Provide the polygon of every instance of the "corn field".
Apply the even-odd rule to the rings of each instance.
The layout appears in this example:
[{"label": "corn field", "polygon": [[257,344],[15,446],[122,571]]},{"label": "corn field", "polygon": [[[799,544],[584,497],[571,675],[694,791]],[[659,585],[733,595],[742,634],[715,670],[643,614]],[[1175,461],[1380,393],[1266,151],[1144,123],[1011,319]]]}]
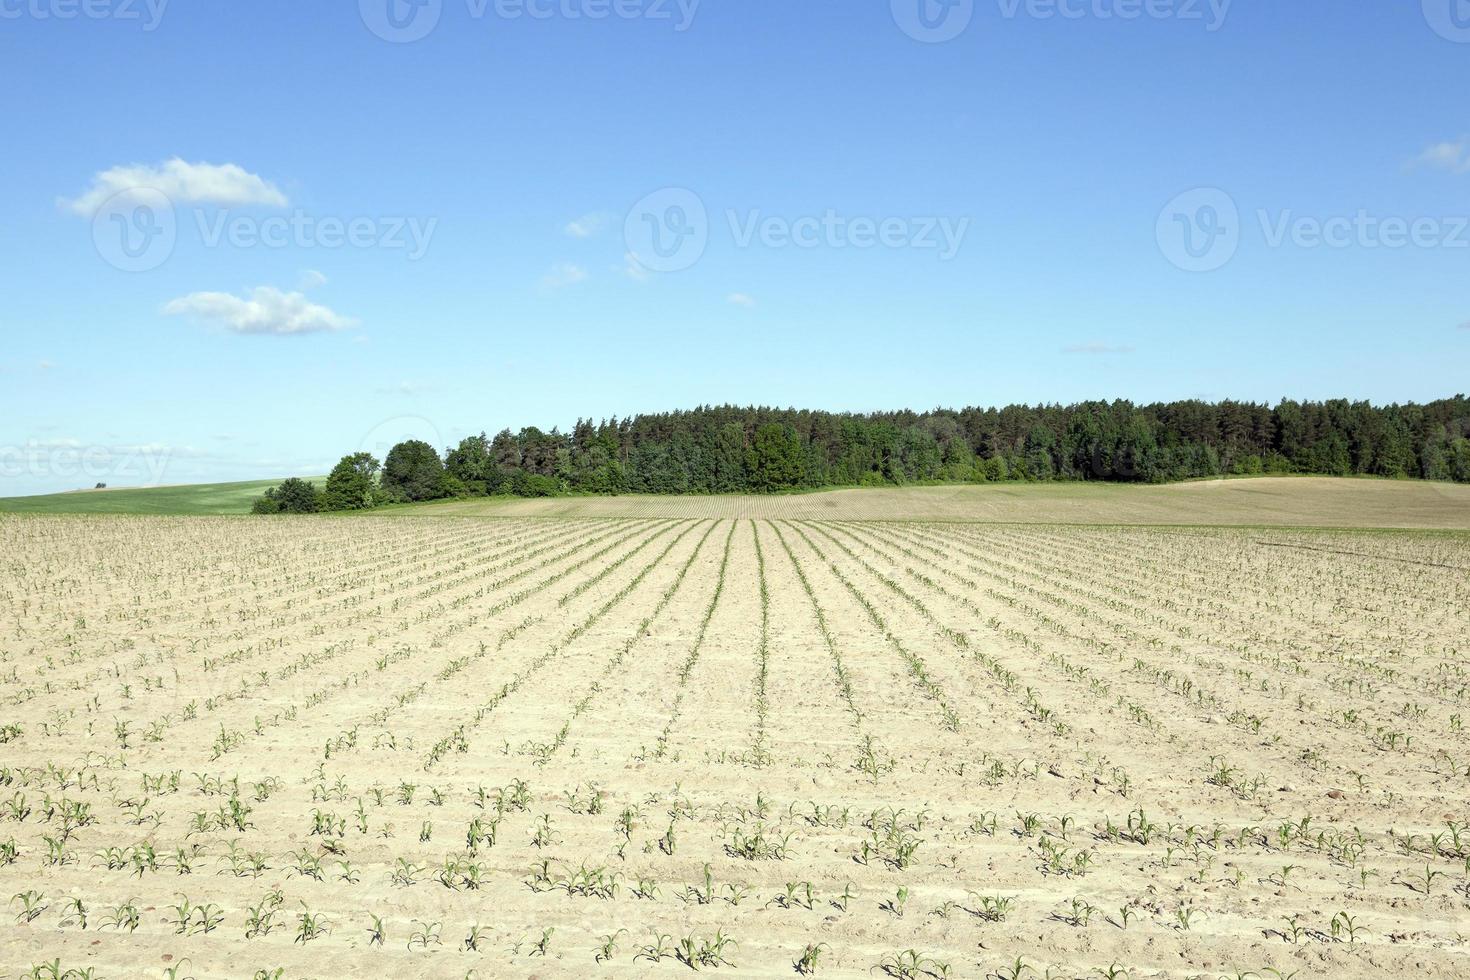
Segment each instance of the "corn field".
[{"label": "corn field", "polygon": [[1113,528],[672,516],[660,519],[0,518],[0,940],[0,978],[235,978],[599,976],[1110,978],[1466,977],[1470,962],[1470,538],[1452,534],[1189,528]]}]

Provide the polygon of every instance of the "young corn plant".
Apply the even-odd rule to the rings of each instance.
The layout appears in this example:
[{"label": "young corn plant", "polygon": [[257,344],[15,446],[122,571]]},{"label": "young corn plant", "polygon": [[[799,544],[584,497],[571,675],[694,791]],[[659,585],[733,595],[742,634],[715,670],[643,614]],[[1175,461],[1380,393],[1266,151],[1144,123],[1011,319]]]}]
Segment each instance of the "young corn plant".
[{"label": "young corn plant", "polygon": [[629,931],[624,928],[613,933],[604,935],[599,938],[598,944],[594,949],[594,961],[599,964],[611,961],[616,957],[618,950],[618,943],[620,938]]},{"label": "young corn plant", "polygon": [[721,930],[712,937],[701,937],[692,932],[679,940],[674,950],[675,958],[694,971],[704,967],[735,966],[727,957],[727,951],[738,944]]},{"label": "young corn plant", "polygon": [[805,976],[815,975],[818,968],[819,961],[824,952],[831,950],[827,943],[807,944],[793,963],[796,973]]},{"label": "young corn plant", "polygon": [[312,913],[307,905],[302,902],[302,912],[297,915],[298,928],[294,943],[300,943],[304,945],[326,934],[329,930],[328,922],[321,913]]},{"label": "young corn plant", "polygon": [[15,894],[11,899],[11,907],[19,907],[16,917],[17,922],[28,925],[32,923],[49,907],[45,902],[45,895],[33,889]]}]

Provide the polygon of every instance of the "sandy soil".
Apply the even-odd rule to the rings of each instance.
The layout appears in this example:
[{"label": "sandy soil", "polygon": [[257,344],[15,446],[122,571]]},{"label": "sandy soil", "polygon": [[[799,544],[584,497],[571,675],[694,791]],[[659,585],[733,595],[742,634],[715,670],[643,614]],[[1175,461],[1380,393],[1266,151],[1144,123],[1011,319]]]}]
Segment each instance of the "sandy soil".
[{"label": "sandy soil", "polygon": [[900,514],[907,519],[1002,523],[1164,525],[1292,526],[1350,528],[1470,529],[1470,485],[1332,478],[1260,478],[1149,486],[1086,484],[1012,484],[844,490],[789,496],[631,497],[459,501],[425,505],[417,512],[427,516],[690,518],[706,517],[809,520],[889,520]]},{"label": "sandy soil", "polygon": [[[673,511],[653,520],[0,518],[0,900],[0,976],[257,978],[603,976],[788,976],[808,967],[832,977],[1462,977],[1470,975],[1470,739],[1463,730],[1470,628],[1470,541],[1458,535],[1248,529],[1084,528],[726,518]],[[1231,485],[1159,489],[1159,495],[1255,492]]]}]

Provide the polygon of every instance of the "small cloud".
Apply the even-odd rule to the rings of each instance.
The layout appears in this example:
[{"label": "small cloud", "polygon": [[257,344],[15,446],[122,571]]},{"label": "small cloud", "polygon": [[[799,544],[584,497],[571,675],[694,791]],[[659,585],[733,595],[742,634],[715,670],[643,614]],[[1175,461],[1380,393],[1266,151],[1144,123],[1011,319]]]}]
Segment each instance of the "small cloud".
[{"label": "small cloud", "polygon": [[1099,343],[1086,343],[1066,346],[1062,349],[1063,353],[1070,354],[1099,355],[1114,355],[1134,353],[1134,348],[1130,346],[1114,345]]},{"label": "small cloud", "polygon": [[555,266],[542,278],[541,284],[544,288],[555,289],[570,287],[586,280],[588,276],[586,270],[579,266],[569,263],[563,263]]},{"label": "small cloud", "polygon": [[313,269],[303,270],[298,283],[298,289],[305,291],[325,285],[328,281],[327,277],[319,271]]},{"label": "small cloud", "polygon": [[246,297],[216,292],[197,292],[169,302],[162,311],[167,315],[185,315],[221,326],[235,334],[284,336],[341,330],[354,325],[356,321],[341,315],[322,305],[309,302],[301,292],[287,293],[270,286],[262,286],[250,291]]},{"label": "small cloud", "polygon": [[607,212],[595,212],[583,216],[565,225],[564,231],[568,236],[579,239],[591,238],[602,232],[612,220],[613,216]]},{"label": "small cloud", "polygon": [[1464,136],[1456,141],[1446,141],[1431,145],[1413,161],[1413,165],[1446,171],[1456,174],[1470,173],[1470,136]]},{"label": "small cloud", "polygon": [[625,255],[625,261],[624,272],[628,278],[641,282],[647,280],[649,276],[649,272],[638,260],[635,254],[628,251]]},{"label": "small cloud", "polygon": [[26,447],[46,451],[81,450],[88,445],[79,439],[69,437],[40,440],[29,440]]},{"label": "small cloud", "polygon": [[146,444],[125,445],[109,447],[112,452],[125,456],[168,457],[191,459],[204,459],[211,455],[208,451],[187,445],[177,446],[155,442]]},{"label": "small cloud", "polygon": [[737,292],[729,295],[727,298],[727,304],[748,308],[754,308],[757,302],[749,295]]},{"label": "small cloud", "polygon": [[283,193],[268,181],[234,164],[191,163],[175,158],[157,166],[139,165],[120,166],[95,174],[90,187],[75,199],[61,199],[61,206],[83,217],[91,217],[108,202],[117,199],[124,202],[134,195],[145,191],[160,192],[174,204],[211,204],[225,207],[257,204],[284,208],[289,202]]},{"label": "small cloud", "polygon": [[50,371],[56,369],[56,364],[49,360],[41,360],[37,365],[39,370],[44,371]]},{"label": "small cloud", "polygon": [[381,395],[392,395],[415,396],[426,393],[431,390],[430,386],[419,382],[409,381],[402,381],[394,385],[379,387],[376,392]]}]

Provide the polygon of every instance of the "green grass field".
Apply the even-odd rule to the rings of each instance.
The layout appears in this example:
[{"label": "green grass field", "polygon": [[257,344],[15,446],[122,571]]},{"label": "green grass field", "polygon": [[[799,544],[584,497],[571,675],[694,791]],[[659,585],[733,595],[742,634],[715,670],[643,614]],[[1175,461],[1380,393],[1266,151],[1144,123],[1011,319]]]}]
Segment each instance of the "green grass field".
[{"label": "green grass field", "polygon": [[[0,498],[0,513],[25,513],[58,514],[72,513],[178,515],[225,515],[249,513],[252,502],[266,490],[282,482],[278,479],[248,482],[84,491],[25,497]],[[326,478],[318,477],[312,479],[319,487]]]}]

